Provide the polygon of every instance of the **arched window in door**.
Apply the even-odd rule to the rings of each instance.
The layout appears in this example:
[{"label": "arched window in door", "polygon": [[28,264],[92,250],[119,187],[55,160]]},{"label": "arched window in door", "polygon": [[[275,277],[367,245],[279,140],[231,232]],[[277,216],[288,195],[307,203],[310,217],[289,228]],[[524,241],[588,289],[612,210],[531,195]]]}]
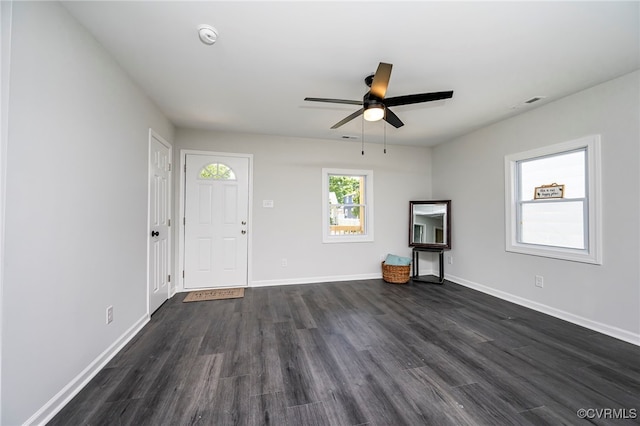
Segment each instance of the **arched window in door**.
[{"label": "arched window in door", "polygon": [[236,180],[235,174],[231,168],[226,165],[222,163],[212,163],[205,166],[200,170],[199,175],[199,179],[212,180]]}]

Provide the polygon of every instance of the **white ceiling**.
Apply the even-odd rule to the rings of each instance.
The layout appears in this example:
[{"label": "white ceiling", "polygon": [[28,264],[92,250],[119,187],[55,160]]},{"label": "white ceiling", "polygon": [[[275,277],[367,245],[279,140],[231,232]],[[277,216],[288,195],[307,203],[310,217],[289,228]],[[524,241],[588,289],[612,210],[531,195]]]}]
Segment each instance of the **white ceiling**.
[{"label": "white ceiling", "polygon": [[[433,145],[640,68],[640,2],[384,2],[174,1],[71,1],[63,4],[100,42],[178,127],[340,140],[344,134],[361,138],[362,120],[357,119],[333,131],[329,127],[360,107],[347,105],[304,102],[305,96],[361,100],[368,89],[362,79],[375,71],[379,62],[388,62],[394,65],[386,97],[454,89],[454,97],[449,100],[391,108],[406,125],[398,129],[387,125],[388,144]],[[198,39],[197,26],[208,23],[218,29],[219,39],[213,46],[204,46]],[[382,123],[365,123],[365,140],[381,140]],[[522,102],[535,96],[547,97],[533,105],[524,107]]]}]

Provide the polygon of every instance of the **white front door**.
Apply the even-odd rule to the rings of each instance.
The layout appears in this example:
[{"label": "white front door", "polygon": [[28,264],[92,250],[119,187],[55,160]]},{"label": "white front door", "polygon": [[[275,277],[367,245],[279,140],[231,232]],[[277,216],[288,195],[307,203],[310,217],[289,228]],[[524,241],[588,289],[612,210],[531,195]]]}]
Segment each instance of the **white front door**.
[{"label": "white front door", "polygon": [[248,248],[249,158],[236,156],[186,154],[185,201],[185,238],[184,287],[188,289],[247,286]]},{"label": "white front door", "polygon": [[150,131],[149,153],[149,223],[150,227],[148,237],[148,311],[150,315],[156,310],[168,299],[169,291],[169,274],[170,250],[169,246],[170,206],[170,198],[169,194],[170,188],[171,166],[170,162],[171,154],[171,148],[167,143]]}]

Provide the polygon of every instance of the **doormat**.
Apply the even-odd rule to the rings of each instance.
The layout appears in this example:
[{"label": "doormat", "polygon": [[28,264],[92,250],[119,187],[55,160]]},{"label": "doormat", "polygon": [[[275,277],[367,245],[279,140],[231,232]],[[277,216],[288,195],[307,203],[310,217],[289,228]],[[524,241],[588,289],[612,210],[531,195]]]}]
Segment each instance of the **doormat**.
[{"label": "doormat", "polygon": [[225,299],[240,298],[244,297],[244,288],[231,288],[227,289],[222,289],[204,290],[191,292],[184,298],[183,302],[191,302],[213,300]]}]

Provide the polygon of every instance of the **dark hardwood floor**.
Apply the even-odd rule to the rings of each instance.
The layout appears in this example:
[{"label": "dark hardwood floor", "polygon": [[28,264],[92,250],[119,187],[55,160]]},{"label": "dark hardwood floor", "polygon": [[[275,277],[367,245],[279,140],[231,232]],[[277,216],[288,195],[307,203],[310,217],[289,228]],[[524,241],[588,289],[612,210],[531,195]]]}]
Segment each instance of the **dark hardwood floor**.
[{"label": "dark hardwood floor", "polygon": [[[443,286],[426,284],[396,285],[377,280],[246,289],[245,298],[182,304],[183,294],[176,295],[155,313],[147,325],[48,425],[485,425],[640,424],[640,348],[592,331],[448,282]],[[584,421],[577,416],[580,409],[589,410]]]}]

